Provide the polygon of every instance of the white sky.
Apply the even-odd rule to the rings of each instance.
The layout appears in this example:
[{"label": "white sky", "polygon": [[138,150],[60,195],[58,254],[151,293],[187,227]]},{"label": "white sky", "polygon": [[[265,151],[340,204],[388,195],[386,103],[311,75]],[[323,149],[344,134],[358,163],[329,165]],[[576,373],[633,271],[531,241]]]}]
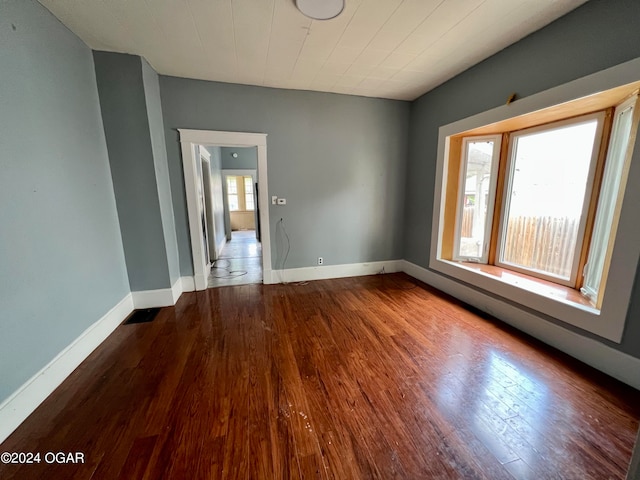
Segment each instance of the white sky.
[{"label": "white sky", "polygon": [[593,150],[594,137],[597,125],[596,119],[580,124],[566,126],[552,131],[538,132],[519,137],[516,146],[516,160],[513,178],[510,216],[536,216],[569,217],[578,218],[582,211],[584,194]]}]

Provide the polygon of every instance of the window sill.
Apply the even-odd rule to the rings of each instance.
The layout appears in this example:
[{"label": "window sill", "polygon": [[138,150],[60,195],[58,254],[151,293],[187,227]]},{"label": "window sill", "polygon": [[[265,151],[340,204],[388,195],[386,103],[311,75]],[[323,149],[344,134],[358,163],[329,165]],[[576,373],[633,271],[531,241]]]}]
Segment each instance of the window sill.
[{"label": "window sill", "polygon": [[467,268],[490,276],[505,283],[544,297],[578,307],[591,309],[595,312],[599,313],[592,301],[575,289],[507,269],[497,266],[480,264],[468,262],[458,262],[461,267]]},{"label": "window sill", "polygon": [[[612,324],[606,321],[601,311],[595,308],[588,300],[584,298],[575,290],[496,267],[492,268],[484,265],[437,259],[431,259],[430,268],[455,279],[481,289],[493,295],[534,311],[580,328],[613,341],[620,342],[618,331],[611,329]],[[484,305],[475,305],[482,309]]]}]

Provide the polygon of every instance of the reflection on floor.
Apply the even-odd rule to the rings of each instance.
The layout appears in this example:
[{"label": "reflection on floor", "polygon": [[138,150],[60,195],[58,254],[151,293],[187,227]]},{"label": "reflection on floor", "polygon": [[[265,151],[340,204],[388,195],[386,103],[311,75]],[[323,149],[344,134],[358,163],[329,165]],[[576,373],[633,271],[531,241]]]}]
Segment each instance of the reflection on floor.
[{"label": "reflection on floor", "polygon": [[[249,480],[300,479],[343,480],[396,479],[581,480],[624,479],[640,418],[640,393],[493,318],[467,309],[463,304],[401,273],[280,285],[250,285],[184,293],[174,307],[162,308],[153,322],[119,326],[0,447],[0,452],[42,452],[42,463],[0,463],[0,479],[12,479],[238,479]],[[46,463],[52,452],[84,452],[85,463]]]},{"label": "reflection on floor", "polygon": [[236,231],[232,232],[232,240],[226,244],[214,266],[208,280],[208,288],[226,286],[248,284],[262,283],[262,267],[261,244],[256,238],[256,232],[252,230],[248,231]]}]

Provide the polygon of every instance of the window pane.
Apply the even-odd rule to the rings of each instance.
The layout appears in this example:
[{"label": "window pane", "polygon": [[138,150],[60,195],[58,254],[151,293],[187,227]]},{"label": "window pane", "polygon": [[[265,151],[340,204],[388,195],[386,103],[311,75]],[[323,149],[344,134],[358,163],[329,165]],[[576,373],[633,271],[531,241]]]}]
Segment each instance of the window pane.
[{"label": "window pane", "polygon": [[235,176],[230,176],[228,177],[227,178],[227,189],[229,194],[237,194],[237,180]]},{"label": "window pane", "polygon": [[464,173],[458,205],[458,234],[456,258],[485,258],[486,249],[490,227],[490,217],[493,211],[493,191],[495,179],[494,165],[497,161],[494,154],[496,150],[496,140],[467,141],[464,153],[463,164]]},{"label": "window pane", "polygon": [[229,210],[232,211],[238,211],[239,209],[238,199],[238,195],[236,194],[229,194],[228,196]]},{"label": "window pane", "polygon": [[594,225],[589,254],[586,267],[586,274],[582,291],[592,299],[597,300],[604,269],[605,261],[611,235],[611,227],[614,223],[616,202],[619,196],[626,156],[633,120],[633,110],[635,102],[635,97],[628,106],[624,104],[616,110],[600,193]]},{"label": "window pane", "polygon": [[500,261],[526,269],[569,280],[578,250],[577,243],[581,243],[578,238],[584,206],[586,189],[590,176],[591,164],[598,121],[594,120],[514,137],[509,184],[504,222]]},{"label": "window pane", "polygon": [[245,202],[245,209],[248,211],[253,211],[254,209],[253,185],[252,177],[246,175],[244,178]]}]

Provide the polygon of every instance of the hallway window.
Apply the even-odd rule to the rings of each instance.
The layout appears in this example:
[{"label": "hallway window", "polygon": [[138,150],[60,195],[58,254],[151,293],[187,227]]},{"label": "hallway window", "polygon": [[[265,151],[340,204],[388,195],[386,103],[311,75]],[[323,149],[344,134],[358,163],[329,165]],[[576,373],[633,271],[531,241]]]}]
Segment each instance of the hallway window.
[{"label": "hallway window", "polygon": [[229,176],[227,179],[227,190],[229,209],[231,211],[239,211],[239,201],[238,192],[237,177],[233,176]]},{"label": "hallway window", "polygon": [[255,207],[253,179],[252,175],[241,176],[231,175],[227,177],[227,194],[229,207],[229,211],[235,212],[254,211]]},{"label": "hallway window", "polygon": [[252,211],[255,209],[254,200],[253,181],[251,176],[244,176],[244,180],[245,202],[245,206],[247,211]]}]

